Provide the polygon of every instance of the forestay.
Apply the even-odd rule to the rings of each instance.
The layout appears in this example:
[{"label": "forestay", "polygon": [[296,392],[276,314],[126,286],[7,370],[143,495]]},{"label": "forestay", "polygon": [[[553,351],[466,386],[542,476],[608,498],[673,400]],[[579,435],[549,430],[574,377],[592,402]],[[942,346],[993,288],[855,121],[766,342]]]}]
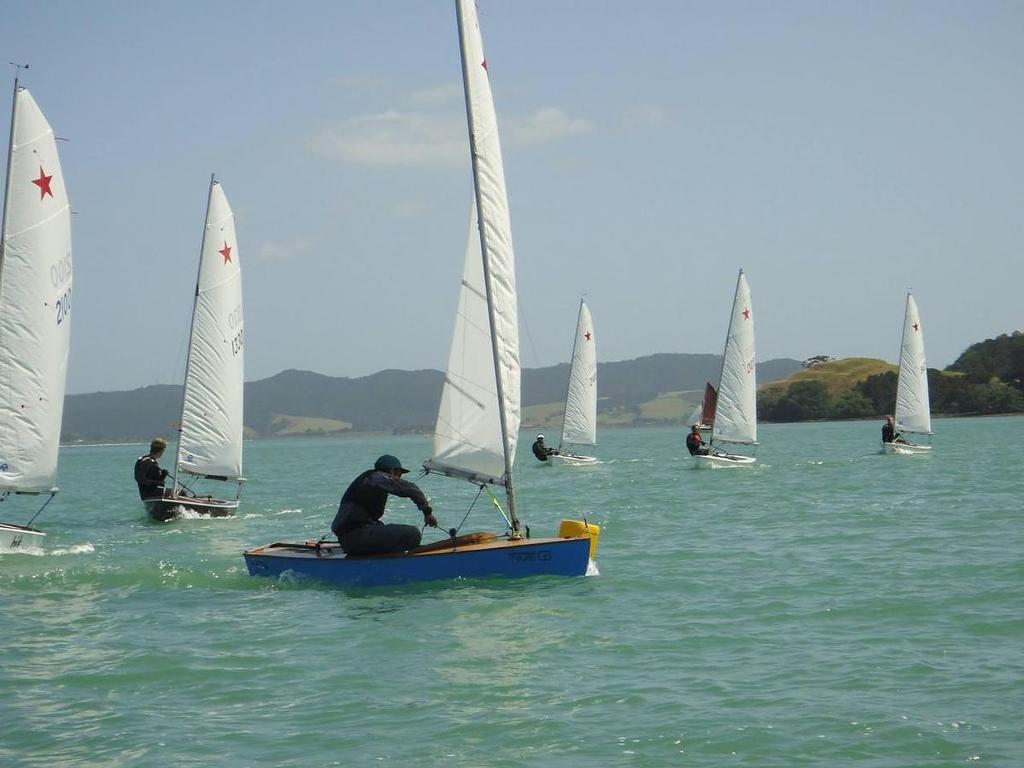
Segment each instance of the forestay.
[{"label": "forestay", "polygon": [[[471,2],[457,2],[457,8],[478,218],[477,236],[468,249],[459,309],[435,435],[434,454],[426,468],[485,482],[505,484],[511,495],[509,476],[514,459],[520,419],[520,373],[515,268],[505,182],[497,124],[475,5]],[[481,337],[488,341],[486,353],[480,353]]]},{"label": "forestay", "polygon": [[200,259],[186,373],[177,466],[180,471],[230,480],[240,479],[242,472],[243,396],[243,317],[240,266],[233,215],[220,184],[212,180]]},{"label": "forestay", "polygon": [[896,398],[895,417],[897,431],[911,433],[931,434],[930,406],[923,336],[917,305],[912,295],[908,293],[907,297]]},{"label": "forestay", "polygon": [[756,444],[756,362],[754,342],[754,324],[749,287],[742,269],[738,278],[724,353],[711,441],[745,444]]},{"label": "forestay", "polygon": [[70,210],[53,131],[28,90],[15,85],[0,259],[0,491],[51,491],[55,480],[69,350],[72,273]]},{"label": "forestay", "polygon": [[590,310],[585,302],[581,300],[574,342],[561,439],[561,444],[596,445],[597,397],[597,367],[596,344]]}]

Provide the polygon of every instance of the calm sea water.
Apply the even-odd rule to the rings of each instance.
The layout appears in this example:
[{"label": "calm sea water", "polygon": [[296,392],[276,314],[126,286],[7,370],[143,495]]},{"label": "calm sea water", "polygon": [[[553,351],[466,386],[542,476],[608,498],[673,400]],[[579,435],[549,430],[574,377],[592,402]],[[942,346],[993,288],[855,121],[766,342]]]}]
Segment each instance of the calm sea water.
[{"label": "calm sea water", "polygon": [[[271,541],[317,537],[326,531],[344,485],[383,451],[413,466],[429,452],[427,438],[397,436],[247,442],[247,486],[237,518],[153,523],[145,518],[130,476],[140,446],[79,447],[62,450],[59,497],[39,521],[48,534],[46,555],[0,555],[0,764],[18,766],[318,766],[375,764],[485,766],[889,766],[1024,765],[1024,523],[1021,497],[1024,419],[938,420],[933,457],[893,457],[876,454],[880,423],[763,425],[757,468],[696,472],[683,454],[684,430],[606,430],[600,435],[603,464],[590,468],[545,468],[532,460],[524,433],[518,474],[523,516],[537,535],[552,535],[560,518],[585,516],[603,526],[596,577],[443,583],[376,590],[353,590],[308,583],[276,583],[246,575],[242,548]],[[472,491],[456,481],[431,476],[422,482],[443,525],[457,525],[470,505]],[[481,505],[465,528],[502,530],[495,513]],[[397,499],[387,516],[393,521],[418,522],[412,504]]]}]

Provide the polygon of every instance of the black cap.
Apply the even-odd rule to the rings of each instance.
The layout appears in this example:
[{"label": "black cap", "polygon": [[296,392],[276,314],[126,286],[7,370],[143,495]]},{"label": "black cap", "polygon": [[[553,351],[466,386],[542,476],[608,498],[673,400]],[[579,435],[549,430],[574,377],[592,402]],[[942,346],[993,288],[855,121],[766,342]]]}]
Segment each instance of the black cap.
[{"label": "black cap", "polygon": [[398,470],[402,473],[406,473],[410,471],[402,467],[399,459],[392,455],[386,454],[379,457],[374,464],[374,468],[381,471]]}]

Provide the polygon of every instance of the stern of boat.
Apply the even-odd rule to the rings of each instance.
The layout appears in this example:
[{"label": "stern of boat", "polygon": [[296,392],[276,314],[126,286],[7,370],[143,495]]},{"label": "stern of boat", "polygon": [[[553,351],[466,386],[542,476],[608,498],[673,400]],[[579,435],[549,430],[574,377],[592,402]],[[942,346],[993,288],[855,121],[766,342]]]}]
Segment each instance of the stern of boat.
[{"label": "stern of boat", "polygon": [[45,533],[34,528],[8,523],[0,523],[0,553],[37,553],[41,551]]}]

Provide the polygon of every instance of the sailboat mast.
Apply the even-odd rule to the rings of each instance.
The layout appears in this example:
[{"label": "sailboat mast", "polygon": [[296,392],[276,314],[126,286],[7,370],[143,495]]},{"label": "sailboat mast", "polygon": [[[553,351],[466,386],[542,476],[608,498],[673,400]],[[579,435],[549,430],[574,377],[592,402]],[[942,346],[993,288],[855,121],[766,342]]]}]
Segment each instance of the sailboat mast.
[{"label": "sailboat mast", "polygon": [[579,338],[579,319],[582,313],[582,309],[585,298],[581,297],[577,320],[577,325],[574,331],[574,339],[571,352],[569,372],[567,379],[566,395],[564,401],[565,405],[563,411],[563,424],[560,437],[559,450],[561,449],[565,434],[566,423],[568,408],[568,401],[570,389],[572,385],[572,374],[576,359],[576,351]]},{"label": "sailboat mast", "polygon": [[478,157],[470,92],[469,64],[467,60],[466,37],[463,21],[463,0],[456,0],[456,9],[460,46],[460,56],[462,68],[475,195],[478,217],[478,228],[480,237],[485,289],[491,333],[491,341],[505,469],[504,481],[509,515],[513,535],[518,535],[519,523],[516,513],[515,497],[512,476],[512,459],[509,448],[505,398],[496,329],[496,319],[492,288],[484,211],[479,181]]},{"label": "sailboat mast", "polygon": [[12,99],[11,119],[8,148],[4,200],[2,218],[2,229],[0,229],[0,288],[2,288],[3,276],[3,268],[5,255],[7,232],[7,223],[9,203],[9,197],[11,193],[13,145],[13,136],[16,119],[17,101],[17,96],[19,85],[17,76],[14,81],[14,89]]},{"label": "sailboat mast", "polygon": [[211,174],[207,207],[203,222],[203,234],[201,239],[200,252],[198,263],[197,275],[186,360],[185,373],[182,394],[182,403],[178,425],[178,439],[176,449],[173,476],[173,488],[176,495],[178,487],[178,474],[181,450],[181,436],[185,414],[186,394],[192,361],[192,346],[195,330],[195,315],[198,302],[200,277],[202,273],[203,261],[203,255],[205,251],[205,243],[213,190],[215,183],[215,174]]}]

